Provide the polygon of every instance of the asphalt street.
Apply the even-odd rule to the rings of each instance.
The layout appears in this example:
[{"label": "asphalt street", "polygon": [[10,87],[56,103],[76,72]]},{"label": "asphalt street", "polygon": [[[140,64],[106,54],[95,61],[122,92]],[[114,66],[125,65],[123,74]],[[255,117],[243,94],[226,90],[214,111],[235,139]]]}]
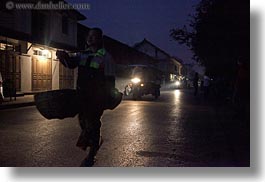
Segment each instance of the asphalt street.
[{"label": "asphalt street", "polygon": [[[220,109],[218,115],[215,109],[208,103],[198,96],[194,97],[191,92],[179,90],[173,90],[171,91],[163,91],[160,98],[155,100],[150,96],[146,96],[138,101],[131,100],[130,98],[124,99],[120,105],[113,111],[108,110],[104,112],[102,120],[102,134],[104,142],[98,153],[95,167],[137,167],[141,166],[148,167],[186,167],[239,166],[249,166],[250,159],[249,132],[249,128],[234,119],[230,113]],[[34,106],[16,109],[0,110],[0,166],[19,166],[50,167],[54,166],[71,167],[78,167],[86,153],[75,146],[80,130],[78,123],[77,117],[60,120],[48,120],[41,116]]]}]

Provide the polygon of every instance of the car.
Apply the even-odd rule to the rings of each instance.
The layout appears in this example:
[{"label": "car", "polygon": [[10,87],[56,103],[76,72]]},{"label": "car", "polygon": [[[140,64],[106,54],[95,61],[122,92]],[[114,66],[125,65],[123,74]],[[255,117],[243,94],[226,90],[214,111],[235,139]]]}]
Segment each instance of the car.
[{"label": "car", "polygon": [[127,96],[131,95],[135,101],[136,100],[141,99],[142,96],[151,94],[156,100],[160,95],[160,81],[161,83],[160,75],[161,75],[160,71],[155,68],[151,66],[145,65],[129,65],[127,68],[130,73],[130,77],[131,79],[129,83],[125,86],[124,91],[124,95]]}]

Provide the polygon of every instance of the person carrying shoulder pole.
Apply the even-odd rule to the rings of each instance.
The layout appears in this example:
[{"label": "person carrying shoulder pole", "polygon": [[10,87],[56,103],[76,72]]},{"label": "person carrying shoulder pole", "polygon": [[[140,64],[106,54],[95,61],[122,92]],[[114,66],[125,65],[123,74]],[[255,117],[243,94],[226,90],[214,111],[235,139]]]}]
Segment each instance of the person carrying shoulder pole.
[{"label": "person carrying shoulder pole", "polygon": [[88,49],[79,53],[72,57],[63,51],[57,51],[56,54],[61,63],[66,67],[73,69],[78,67],[77,90],[78,95],[79,99],[79,106],[80,110],[79,115],[79,122],[81,129],[81,133],[78,139],[76,146],[85,151],[86,151],[88,147],[90,148],[89,152],[86,158],[82,161],[81,166],[84,167],[88,167],[93,166],[95,161],[95,157],[102,143],[102,139],[100,131],[101,126],[101,122],[100,120],[103,113],[106,108],[106,104],[111,93],[110,92],[111,89],[115,88],[115,65],[109,53],[104,49],[103,44],[103,33],[101,29],[97,28],[91,28],[86,37],[86,41]]}]

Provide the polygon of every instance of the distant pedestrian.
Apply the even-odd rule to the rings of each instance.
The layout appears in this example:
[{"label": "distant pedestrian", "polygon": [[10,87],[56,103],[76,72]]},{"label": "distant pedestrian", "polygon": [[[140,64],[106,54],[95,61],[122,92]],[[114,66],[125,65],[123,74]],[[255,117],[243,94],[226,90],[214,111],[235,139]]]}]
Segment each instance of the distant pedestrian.
[{"label": "distant pedestrian", "polygon": [[195,96],[196,96],[198,91],[198,85],[199,77],[197,72],[196,72],[193,79],[194,95]]},{"label": "distant pedestrian", "polygon": [[204,77],[203,82],[204,98],[207,99],[208,98],[210,90],[210,81],[211,81],[209,77],[209,75],[208,77],[205,73]]},{"label": "distant pedestrian", "polygon": [[204,80],[201,80],[200,89],[202,91],[204,91]]}]

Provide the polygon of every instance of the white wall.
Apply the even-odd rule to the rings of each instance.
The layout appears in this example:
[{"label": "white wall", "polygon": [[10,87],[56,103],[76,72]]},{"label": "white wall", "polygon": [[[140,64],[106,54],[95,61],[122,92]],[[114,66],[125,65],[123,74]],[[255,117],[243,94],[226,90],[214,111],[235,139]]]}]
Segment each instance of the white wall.
[{"label": "white wall", "polygon": [[32,89],[32,63],[31,56],[20,56],[21,72],[21,92],[30,92]]},{"label": "white wall", "polygon": [[55,59],[57,58],[56,55],[56,51],[52,50],[51,52],[52,54],[51,53],[52,57],[52,90],[56,90],[59,89],[59,61]]},{"label": "white wall", "polygon": [[59,61],[54,61],[54,58],[52,61],[52,90],[56,90],[59,89]]}]

